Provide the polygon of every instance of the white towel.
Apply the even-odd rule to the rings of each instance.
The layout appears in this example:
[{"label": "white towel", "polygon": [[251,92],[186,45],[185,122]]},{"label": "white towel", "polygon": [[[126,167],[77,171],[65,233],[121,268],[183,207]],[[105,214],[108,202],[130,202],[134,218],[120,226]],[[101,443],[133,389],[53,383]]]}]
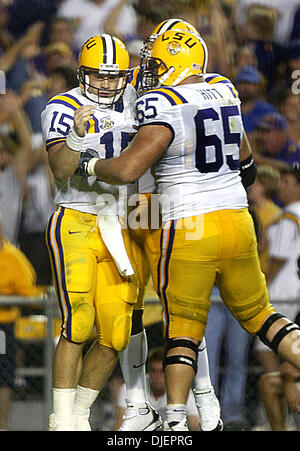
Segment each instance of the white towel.
[{"label": "white towel", "polygon": [[98,215],[97,218],[98,226],[103,240],[107,248],[110,253],[119,272],[123,277],[128,277],[134,275],[134,271],[126,251],[122,234],[120,223],[117,216],[112,216]]}]

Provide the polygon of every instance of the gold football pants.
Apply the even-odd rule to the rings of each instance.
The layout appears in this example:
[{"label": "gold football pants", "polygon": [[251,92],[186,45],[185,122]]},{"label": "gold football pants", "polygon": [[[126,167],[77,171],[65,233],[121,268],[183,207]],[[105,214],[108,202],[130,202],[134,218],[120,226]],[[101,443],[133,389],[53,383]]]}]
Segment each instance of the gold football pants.
[{"label": "gold football pants", "polygon": [[[136,247],[134,248],[139,284],[139,289],[138,300],[134,307],[135,310],[140,310],[144,308],[144,302],[145,288],[149,281],[150,275],[151,273],[154,287],[157,292],[158,263],[160,255],[161,221],[157,199],[154,199],[154,209],[152,206],[154,196],[150,193],[140,195],[137,209],[134,210],[135,216],[138,220],[133,229],[129,220],[128,226],[131,238],[140,249],[139,253],[135,253]],[[153,221],[153,211],[156,213]],[[155,227],[151,228],[154,222]]]},{"label": "gold football pants", "polygon": [[[138,229],[133,231],[131,229],[130,234],[136,245],[134,248],[134,252],[136,255],[135,262],[136,262],[139,284],[139,290],[138,299],[134,307],[134,310],[142,310],[144,307],[144,301],[145,289],[149,281],[150,275],[151,273],[154,287],[157,293],[158,263],[160,256],[160,249],[161,229]],[[137,254],[135,250],[138,245],[140,250]]]},{"label": "gold football pants", "polygon": [[[62,316],[62,335],[69,340],[78,343],[82,343],[90,337],[94,324],[96,325],[97,337],[100,343],[119,352],[125,349],[130,338],[132,309],[137,299],[137,279],[135,275],[128,281],[121,277],[102,239],[97,223],[97,216],[65,208],[60,206],[50,219],[47,230],[47,243],[51,260],[56,291]],[[135,244],[130,241],[128,231],[122,230],[123,236],[128,255],[135,270],[135,260],[132,256],[132,252],[138,256],[140,249],[134,249]]]},{"label": "gold football pants", "polygon": [[210,303],[211,292],[214,284],[218,286],[223,300],[230,311],[245,329],[253,335],[257,332],[265,319],[276,311],[270,303],[264,275],[261,270],[257,250],[257,242],[252,219],[247,209],[239,210],[223,210],[192,217],[166,223],[162,231],[161,244],[161,255],[159,263],[158,282],[160,294],[164,309],[164,321],[166,338],[182,336],[191,337],[201,340],[204,334]]}]

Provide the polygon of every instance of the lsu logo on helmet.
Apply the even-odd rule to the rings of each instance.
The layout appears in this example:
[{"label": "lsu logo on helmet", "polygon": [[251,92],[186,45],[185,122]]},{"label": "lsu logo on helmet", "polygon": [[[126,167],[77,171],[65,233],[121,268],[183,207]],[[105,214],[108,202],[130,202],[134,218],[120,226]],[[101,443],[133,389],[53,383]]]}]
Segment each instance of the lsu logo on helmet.
[{"label": "lsu logo on helmet", "polygon": [[206,44],[200,36],[188,31],[169,30],[158,36],[153,43],[151,52],[141,60],[141,87],[147,90],[157,88],[162,85],[176,86],[185,79],[193,75],[200,75],[206,72],[208,54]]},{"label": "lsu logo on helmet", "polygon": [[175,55],[181,51],[181,45],[178,43],[173,41],[168,44],[167,43],[167,48],[168,52],[172,55]]},{"label": "lsu logo on helmet", "polygon": [[191,24],[181,19],[175,18],[173,19],[169,19],[162,22],[155,27],[150,37],[145,40],[144,46],[141,52],[141,57],[149,56],[154,42],[157,37],[163,34],[167,31],[172,30],[177,30],[188,31],[196,35],[200,36],[200,35],[196,28]]}]

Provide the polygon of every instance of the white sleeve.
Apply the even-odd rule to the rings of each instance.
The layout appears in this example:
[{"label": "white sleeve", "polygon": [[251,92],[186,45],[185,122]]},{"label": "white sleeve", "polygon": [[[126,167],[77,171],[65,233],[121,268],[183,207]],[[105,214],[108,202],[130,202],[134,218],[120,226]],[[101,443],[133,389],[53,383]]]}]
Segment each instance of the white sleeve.
[{"label": "white sleeve", "polygon": [[291,253],[293,252],[298,233],[297,226],[294,222],[288,219],[282,219],[281,221],[271,226],[267,230],[268,246],[268,250],[270,257],[281,259],[286,259],[290,258]]},{"label": "white sleeve", "polygon": [[41,115],[41,120],[43,137],[46,144],[46,148],[48,151],[50,147],[55,144],[60,143],[65,141],[68,135],[69,131],[73,124],[74,120],[74,111],[69,108],[65,108],[61,105],[54,103],[53,104],[49,103],[43,111]]}]

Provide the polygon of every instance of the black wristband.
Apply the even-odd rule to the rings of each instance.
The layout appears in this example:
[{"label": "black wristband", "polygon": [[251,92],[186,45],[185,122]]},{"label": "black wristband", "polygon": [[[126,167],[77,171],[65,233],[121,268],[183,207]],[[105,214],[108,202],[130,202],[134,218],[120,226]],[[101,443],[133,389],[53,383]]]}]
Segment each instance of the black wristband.
[{"label": "black wristband", "polygon": [[244,188],[246,188],[254,183],[256,177],[257,171],[257,169],[255,161],[252,155],[251,155],[244,160],[240,162],[240,174]]}]

